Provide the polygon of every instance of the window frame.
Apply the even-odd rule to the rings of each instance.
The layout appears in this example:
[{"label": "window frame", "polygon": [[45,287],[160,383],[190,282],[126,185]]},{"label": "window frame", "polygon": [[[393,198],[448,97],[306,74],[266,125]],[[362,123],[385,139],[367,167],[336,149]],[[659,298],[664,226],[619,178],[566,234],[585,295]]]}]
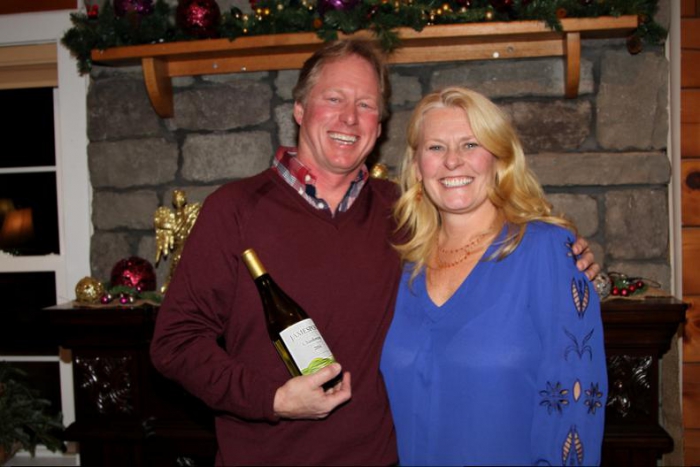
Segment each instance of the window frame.
[{"label": "window frame", "polygon": [[[27,47],[42,57],[46,55],[38,52],[41,48],[55,50],[53,63],[40,59],[41,64],[28,65],[29,75],[36,75],[39,68],[50,69],[55,75],[58,87],[54,89],[54,129],[56,153],[55,163],[59,229],[59,255],[16,257],[0,253],[0,272],[51,271],[55,273],[57,303],[70,302],[74,297],[74,287],[81,278],[90,275],[90,241],[92,230],[90,211],[92,196],[87,159],[87,93],[89,82],[88,77],[79,75],[75,60],[67,49],[60,45],[60,40],[66,30],[71,27],[69,11],[58,12],[28,13],[5,15],[0,14],[0,49],[8,47]],[[71,359],[69,351],[62,351],[58,357],[61,386],[61,400],[65,426],[69,425],[75,421]],[[36,454],[52,456],[47,450]],[[9,69],[0,65],[0,73]]]}]

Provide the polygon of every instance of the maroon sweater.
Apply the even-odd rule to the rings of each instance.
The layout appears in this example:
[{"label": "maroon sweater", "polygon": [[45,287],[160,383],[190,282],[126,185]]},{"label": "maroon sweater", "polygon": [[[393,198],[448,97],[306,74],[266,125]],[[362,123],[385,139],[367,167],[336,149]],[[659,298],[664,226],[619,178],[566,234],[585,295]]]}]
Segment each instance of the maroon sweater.
[{"label": "maroon sweater", "polygon": [[[392,316],[400,274],[399,258],[389,245],[392,232],[391,208],[396,196],[395,184],[371,178],[349,210],[332,218],[328,212],[315,210],[271,169],[256,176],[224,185],[207,199],[192,230],[158,316],[150,354],[155,367],[217,411],[218,464],[351,465],[388,465],[398,462],[393,425],[379,365],[382,344]],[[239,253],[252,246],[276,282],[310,314],[340,364],[352,374],[352,399],[321,421],[294,421],[277,419],[273,413],[274,393],[290,376],[267,335],[261,301]],[[225,349],[216,343],[221,335]]]}]

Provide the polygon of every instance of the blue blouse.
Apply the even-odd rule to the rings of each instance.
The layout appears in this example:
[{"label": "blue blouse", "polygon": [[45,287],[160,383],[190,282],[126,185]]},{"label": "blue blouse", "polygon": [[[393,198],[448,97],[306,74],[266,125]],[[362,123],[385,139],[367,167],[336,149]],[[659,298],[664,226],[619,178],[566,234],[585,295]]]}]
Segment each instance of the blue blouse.
[{"label": "blue blouse", "polygon": [[[397,433],[401,465],[599,465],[604,426],[604,412],[607,395],[607,374],[599,299],[592,284],[576,269],[570,246],[574,238],[571,232],[553,225],[537,222],[528,225],[523,240],[516,250],[501,261],[480,261],[452,297],[438,308],[427,295],[424,272],[409,287],[407,270],[403,276],[393,320],[384,345],[381,368],[387,387]],[[487,258],[496,250],[492,244],[483,257]]]}]

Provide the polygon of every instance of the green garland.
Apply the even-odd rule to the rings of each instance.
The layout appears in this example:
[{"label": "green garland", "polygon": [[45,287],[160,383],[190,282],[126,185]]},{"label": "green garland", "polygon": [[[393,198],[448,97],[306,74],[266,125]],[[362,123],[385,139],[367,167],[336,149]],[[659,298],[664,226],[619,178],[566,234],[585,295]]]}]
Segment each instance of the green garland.
[{"label": "green garland", "polygon": [[108,304],[114,300],[119,300],[120,297],[125,297],[131,300],[125,304],[128,304],[135,300],[143,300],[151,302],[158,305],[163,301],[163,294],[156,291],[140,291],[135,288],[121,285],[113,286],[105,282],[104,287],[105,292],[104,296],[108,297]]},{"label": "green garland", "polygon": [[[401,45],[395,28],[408,27],[418,31],[431,24],[449,24],[497,21],[533,20],[545,21],[553,30],[561,30],[560,19],[566,17],[574,18],[608,16],[639,15],[640,25],[631,38],[636,43],[660,44],[667,32],[653,19],[658,7],[657,0],[514,0],[510,1],[480,0],[359,0],[356,6],[343,10],[330,10],[321,15],[315,0],[250,0],[254,3],[253,12],[246,14],[236,7],[223,13],[218,28],[218,36],[232,40],[242,36],[299,32],[315,32],[323,41],[336,40],[339,31],[350,34],[363,29],[372,31],[385,50],[390,51]],[[72,27],[63,35],[62,42],[77,58],[79,72],[88,73],[92,66],[90,54],[93,49],[103,50],[114,47],[200,39],[184,31],[175,20],[176,7],[171,7],[162,0],[156,0],[153,13],[142,16],[131,14],[117,18],[110,0],[106,0],[96,16],[81,12],[71,14]]]}]

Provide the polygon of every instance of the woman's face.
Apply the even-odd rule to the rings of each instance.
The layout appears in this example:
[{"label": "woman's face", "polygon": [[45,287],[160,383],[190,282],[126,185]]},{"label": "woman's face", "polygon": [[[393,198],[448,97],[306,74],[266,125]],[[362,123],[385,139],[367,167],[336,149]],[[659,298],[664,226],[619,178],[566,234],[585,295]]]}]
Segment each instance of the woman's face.
[{"label": "woman's face", "polygon": [[495,178],[495,157],[478,143],[473,133],[465,111],[459,108],[433,108],[424,115],[421,135],[416,152],[416,168],[419,177],[423,182],[425,192],[443,216],[450,214],[476,214],[496,209],[487,197],[488,189],[493,186]]}]

